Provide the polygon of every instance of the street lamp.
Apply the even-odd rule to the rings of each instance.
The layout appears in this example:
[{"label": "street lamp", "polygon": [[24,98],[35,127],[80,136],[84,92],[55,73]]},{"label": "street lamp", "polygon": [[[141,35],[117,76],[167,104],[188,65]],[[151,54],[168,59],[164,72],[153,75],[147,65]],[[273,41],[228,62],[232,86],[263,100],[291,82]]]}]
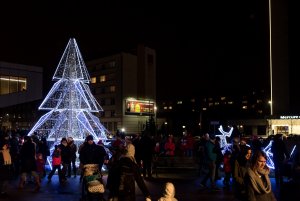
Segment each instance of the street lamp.
[{"label": "street lamp", "polygon": [[272,105],[272,101],[271,100],[269,101],[268,102],[270,106],[270,114],[272,117],[273,113],[273,111],[272,107],[273,109]]},{"label": "street lamp", "polygon": [[272,20],[271,9],[271,0],[269,0],[269,56],[270,72],[270,96],[271,100],[269,101],[270,107],[270,113],[272,117],[273,113],[273,107],[272,105],[273,95],[272,74],[272,33],[271,35],[272,31],[272,22],[271,18]]}]

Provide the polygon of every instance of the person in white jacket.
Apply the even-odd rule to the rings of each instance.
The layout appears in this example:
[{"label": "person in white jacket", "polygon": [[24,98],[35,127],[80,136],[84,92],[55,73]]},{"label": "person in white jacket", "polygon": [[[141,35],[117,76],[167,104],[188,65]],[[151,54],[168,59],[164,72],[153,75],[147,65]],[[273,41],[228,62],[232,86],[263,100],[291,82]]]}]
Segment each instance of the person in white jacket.
[{"label": "person in white jacket", "polygon": [[173,184],[174,183],[168,182],[167,182],[164,187],[164,191],[163,196],[158,199],[158,201],[178,201],[175,197],[175,188]]}]

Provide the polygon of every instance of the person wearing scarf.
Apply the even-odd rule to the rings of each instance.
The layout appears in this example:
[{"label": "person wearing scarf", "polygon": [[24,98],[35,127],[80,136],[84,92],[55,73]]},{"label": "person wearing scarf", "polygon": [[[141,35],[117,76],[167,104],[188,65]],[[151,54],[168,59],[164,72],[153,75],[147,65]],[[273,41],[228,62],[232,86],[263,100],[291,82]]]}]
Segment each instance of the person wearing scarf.
[{"label": "person wearing scarf", "polygon": [[0,139],[0,198],[4,198],[7,197],[6,188],[9,178],[10,180],[11,172],[11,168],[12,162],[9,148],[8,143],[7,143],[3,140],[2,142]]},{"label": "person wearing scarf", "polygon": [[252,201],[276,201],[275,195],[272,191],[271,184],[269,176],[270,170],[266,164],[267,158],[267,157],[264,151],[258,150],[253,156],[251,161],[251,165],[250,167],[245,178],[245,182],[247,187],[247,200]]}]

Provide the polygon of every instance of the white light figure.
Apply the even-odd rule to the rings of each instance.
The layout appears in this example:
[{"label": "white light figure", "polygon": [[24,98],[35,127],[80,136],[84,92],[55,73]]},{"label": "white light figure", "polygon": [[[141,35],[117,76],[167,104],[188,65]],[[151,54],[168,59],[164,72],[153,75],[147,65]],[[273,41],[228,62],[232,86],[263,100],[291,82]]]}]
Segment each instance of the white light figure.
[{"label": "white light figure", "polygon": [[263,149],[264,153],[265,152],[267,156],[267,163],[266,161],[267,166],[271,169],[274,169],[275,168],[273,160],[273,152],[272,154],[271,149],[273,141],[274,140],[271,140],[268,145],[264,148]]},{"label": "white light figure", "polygon": [[108,132],[105,127],[101,124],[99,118],[91,113],[99,113],[103,110],[91,93],[88,85],[90,82],[90,77],[78,47],[75,39],[71,38],[68,43],[55,72],[52,80],[57,81],[53,86],[39,108],[39,110],[49,110],[49,112],[43,115],[33,127],[28,134],[30,136],[36,133],[39,137],[46,137],[47,141],[52,145],[57,144],[64,137],[72,137],[77,146],[82,143],[87,135],[92,135],[97,143],[101,139],[105,143],[106,143]]},{"label": "white light figure", "polygon": [[220,137],[220,147],[222,150],[223,156],[224,154],[226,151],[226,150],[230,150],[231,148],[231,144],[227,143],[227,141],[226,137],[230,137],[233,131],[233,127],[230,128],[229,132],[224,131],[222,125],[220,125],[220,127],[218,129],[222,135],[215,135],[219,137]]},{"label": "white light figure", "polygon": [[[272,154],[271,149],[273,141],[272,139],[269,143],[263,150],[266,154],[267,156],[267,166],[272,169],[276,169],[275,168],[273,160],[273,152]],[[295,144],[292,149],[290,155],[290,159],[293,156],[296,146]]]}]

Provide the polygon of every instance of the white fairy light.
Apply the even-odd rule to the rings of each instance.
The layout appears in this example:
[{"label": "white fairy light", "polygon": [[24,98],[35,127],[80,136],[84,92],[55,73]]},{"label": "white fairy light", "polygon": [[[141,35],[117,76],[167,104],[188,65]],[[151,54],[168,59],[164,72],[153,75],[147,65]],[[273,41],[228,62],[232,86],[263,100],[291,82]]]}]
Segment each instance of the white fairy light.
[{"label": "white fairy light", "polygon": [[99,118],[92,113],[100,113],[103,110],[92,94],[89,88],[90,77],[78,47],[75,39],[71,38],[68,43],[66,48],[54,74],[53,79],[57,83],[55,83],[38,109],[41,110],[48,110],[49,112],[43,115],[33,127],[28,134],[30,136],[35,133],[41,137],[46,137],[48,142],[52,142],[52,145],[57,144],[64,137],[72,137],[76,144],[81,144],[87,135],[92,135],[96,142],[101,139],[105,143],[110,132],[101,124]]}]

